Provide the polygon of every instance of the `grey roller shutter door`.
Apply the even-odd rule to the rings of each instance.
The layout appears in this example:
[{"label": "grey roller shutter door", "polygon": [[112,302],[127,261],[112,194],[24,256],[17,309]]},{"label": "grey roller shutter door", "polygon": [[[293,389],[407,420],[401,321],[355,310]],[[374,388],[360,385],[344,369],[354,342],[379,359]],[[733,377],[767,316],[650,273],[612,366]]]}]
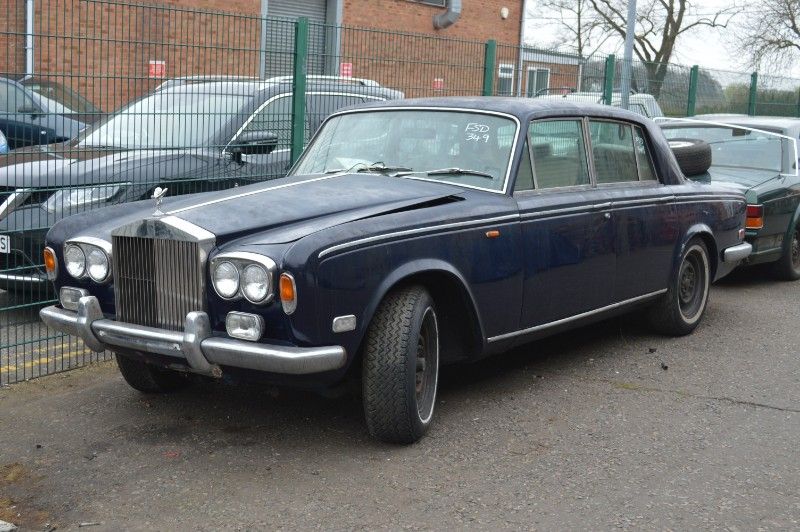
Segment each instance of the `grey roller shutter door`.
[{"label": "grey roller shutter door", "polygon": [[[324,74],[326,31],[324,26],[326,19],[327,0],[268,0],[267,7],[268,18],[296,19],[302,17],[308,17],[310,24],[309,39],[308,74]],[[294,28],[285,22],[273,21],[268,24],[267,44],[268,48],[266,72],[267,76],[286,75],[291,75],[293,46]]]}]

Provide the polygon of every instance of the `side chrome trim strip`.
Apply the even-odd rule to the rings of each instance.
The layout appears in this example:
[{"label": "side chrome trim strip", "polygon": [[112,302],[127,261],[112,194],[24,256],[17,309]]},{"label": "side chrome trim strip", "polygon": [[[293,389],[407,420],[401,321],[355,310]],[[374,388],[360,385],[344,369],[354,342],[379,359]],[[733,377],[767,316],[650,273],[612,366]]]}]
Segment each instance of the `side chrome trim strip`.
[{"label": "side chrome trim strip", "polygon": [[397,237],[414,235],[437,230],[464,228],[489,224],[493,223],[519,219],[519,214],[512,214],[491,218],[458,222],[424,227],[389,233],[358,239],[333,246],[320,251],[318,255],[320,259],[329,254],[351,247]]},{"label": "side chrome trim strip", "polygon": [[565,318],[551,322],[512,332],[503,334],[488,338],[486,339],[489,343],[527,334],[554,327],[607,311],[666,293],[668,289],[663,289],[619,302],[603,307]]}]

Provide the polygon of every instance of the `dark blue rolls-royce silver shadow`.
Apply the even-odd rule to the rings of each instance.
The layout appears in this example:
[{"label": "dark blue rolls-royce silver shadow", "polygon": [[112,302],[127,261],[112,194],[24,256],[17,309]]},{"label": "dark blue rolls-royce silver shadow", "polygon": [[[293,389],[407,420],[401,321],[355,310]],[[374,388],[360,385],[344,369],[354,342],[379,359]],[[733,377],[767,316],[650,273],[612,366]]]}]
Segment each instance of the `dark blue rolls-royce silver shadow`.
[{"label": "dark blue rolls-royce silver shadow", "polygon": [[574,102],[494,98],[439,98],[379,103],[335,113],[322,126],[287,177],[270,182],[200,195],[156,198],[69,217],[57,223],[46,236],[45,263],[59,293],[59,304],[42,309],[41,316],[50,327],[82,338],[92,350],[113,350],[125,381],[143,393],[166,392],[184,385],[191,373],[229,380],[256,377],[274,384],[313,388],[331,387],[352,377],[360,379],[367,427],[371,435],[388,442],[413,442],[428,430],[433,416],[440,367],[447,363],[474,360],[556,332],[640,307],[658,332],[675,335],[691,333],[703,316],[711,283],[730,272],[752,249],[743,239],[746,207],[742,194],[725,186],[685,180],[660,129],[648,119],[624,110]]}]

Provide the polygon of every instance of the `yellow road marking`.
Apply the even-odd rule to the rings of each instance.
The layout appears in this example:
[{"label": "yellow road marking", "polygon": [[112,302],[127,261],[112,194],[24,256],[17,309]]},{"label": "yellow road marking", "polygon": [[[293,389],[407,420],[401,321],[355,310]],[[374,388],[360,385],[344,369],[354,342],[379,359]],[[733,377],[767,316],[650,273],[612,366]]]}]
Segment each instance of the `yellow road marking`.
[{"label": "yellow road marking", "polygon": [[51,362],[55,363],[55,362],[75,359],[76,361],[78,355],[86,354],[87,350],[73,350],[65,353],[64,354],[51,357],[41,357],[35,360],[28,361],[20,365],[9,365],[0,367],[0,374],[15,372],[22,368],[28,369],[32,369],[35,367],[43,365],[47,365]]}]

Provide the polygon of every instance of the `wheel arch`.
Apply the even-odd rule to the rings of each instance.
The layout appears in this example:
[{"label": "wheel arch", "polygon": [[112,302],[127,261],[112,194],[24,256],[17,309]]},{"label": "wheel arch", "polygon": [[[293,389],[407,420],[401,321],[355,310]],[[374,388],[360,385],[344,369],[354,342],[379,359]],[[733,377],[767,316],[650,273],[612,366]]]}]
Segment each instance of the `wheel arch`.
[{"label": "wheel arch", "polygon": [[[367,307],[364,314],[365,332],[369,326],[379,305],[391,291],[403,286],[418,284],[424,286],[434,299],[438,316],[442,348],[441,357],[444,362],[452,362],[474,358],[482,351],[485,336],[482,323],[474,297],[464,276],[453,265],[438,259],[420,259],[405,264],[397,268],[387,275],[374,294]],[[464,334],[463,327],[458,326],[464,322],[469,323],[468,334]]]},{"label": "wheel arch", "polygon": [[[716,240],[713,235],[713,232],[709,226],[705,224],[696,224],[689,228],[684,237],[674,259],[676,265],[680,265],[680,260],[689,242],[695,238],[699,238],[705,245],[708,251],[710,263],[710,277],[712,281],[716,279],[716,274],[720,259],[720,252]],[[678,271],[674,267],[673,272]]]}]

